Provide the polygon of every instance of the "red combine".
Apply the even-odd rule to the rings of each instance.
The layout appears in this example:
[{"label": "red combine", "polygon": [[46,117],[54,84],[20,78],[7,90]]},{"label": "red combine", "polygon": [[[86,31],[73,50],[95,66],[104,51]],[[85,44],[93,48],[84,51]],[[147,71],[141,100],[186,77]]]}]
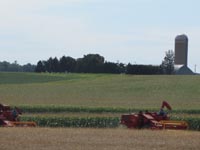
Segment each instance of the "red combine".
[{"label": "red combine", "polygon": [[17,107],[11,108],[10,106],[6,105],[0,104],[0,126],[7,127],[35,127],[36,125],[36,123],[34,122],[24,122],[20,121],[19,117],[22,113],[22,111],[18,108]]},{"label": "red combine", "polygon": [[129,128],[136,128],[140,129],[143,128],[160,129],[170,129],[183,130],[188,129],[188,123],[184,121],[176,121],[170,120],[170,118],[164,110],[165,106],[168,110],[172,110],[171,106],[165,101],[163,101],[160,111],[158,113],[156,112],[147,112],[149,111],[143,112],[141,111],[137,114],[133,113],[129,114],[123,114],[121,117],[121,124],[126,126]]}]

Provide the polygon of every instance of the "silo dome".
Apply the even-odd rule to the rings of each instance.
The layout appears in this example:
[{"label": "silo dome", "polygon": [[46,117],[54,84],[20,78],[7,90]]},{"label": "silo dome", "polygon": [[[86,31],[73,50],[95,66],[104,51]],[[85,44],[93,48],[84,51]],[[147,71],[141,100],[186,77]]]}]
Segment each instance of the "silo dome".
[{"label": "silo dome", "polygon": [[177,35],[175,39],[175,40],[182,41],[187,41],[188,39],[188,37],[184,34],[180,35]]}]

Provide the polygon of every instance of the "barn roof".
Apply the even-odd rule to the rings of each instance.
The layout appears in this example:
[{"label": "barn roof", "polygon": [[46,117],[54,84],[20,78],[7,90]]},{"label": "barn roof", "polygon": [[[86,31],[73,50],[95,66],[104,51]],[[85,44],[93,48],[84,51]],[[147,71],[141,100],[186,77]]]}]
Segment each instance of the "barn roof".
[{"label": "barn roof", "polygon": [[191,69],[184,65],[175,65],[174,68],[175,74],[180,75],[194,75],[194,74]]}]

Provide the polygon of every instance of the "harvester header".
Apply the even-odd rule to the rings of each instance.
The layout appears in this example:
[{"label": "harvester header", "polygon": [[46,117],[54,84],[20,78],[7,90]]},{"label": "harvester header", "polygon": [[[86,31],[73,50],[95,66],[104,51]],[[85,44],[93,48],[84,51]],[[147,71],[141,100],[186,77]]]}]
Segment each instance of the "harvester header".
[{"label": "harvester header", "polygon": [[140,111],[139,113],[123,114],[121,117],[121,119],[120,123],[123,125],[124,125],[129,128],[136,128],[140,129],[142,128],[161,129],[170,129],[183,130],[188,129],[188,123],[184,121],[178,121],[170,120],[170,118],[166,112],[164,110],[165,106],[168,110],[172,110],[172,107],[165,101],[163,101],[159,112],[147,112],[149,111],[144,112]]}]

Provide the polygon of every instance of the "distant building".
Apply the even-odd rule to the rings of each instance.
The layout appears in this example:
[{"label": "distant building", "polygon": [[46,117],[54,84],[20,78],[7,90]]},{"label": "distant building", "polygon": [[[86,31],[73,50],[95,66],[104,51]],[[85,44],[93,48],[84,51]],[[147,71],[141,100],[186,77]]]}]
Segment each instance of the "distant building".
[{"label": "distant building", "polygon": [[175,64],[178,65],[183,65],[187,66],[187,62],[188,50],[188,40],[187,36],[183,34],[184,35],[180,35],[176,36],[175,41]]},{"label": "distant building", "polygon": [[178,75],[193,75],[194,74],[191,69],[184,65],[175,65],[174,68],[175,74]]},{"label": "distant building", "polygon": [[175,41],[175,74],[189,75],[193,75],[194,73],[190,70],[192,69],[189,69],[187,65],[188,65],[187,60],[188,62],[188,38],[187,36],[183,34],[184,35],[180,35],[176,36]]}]

